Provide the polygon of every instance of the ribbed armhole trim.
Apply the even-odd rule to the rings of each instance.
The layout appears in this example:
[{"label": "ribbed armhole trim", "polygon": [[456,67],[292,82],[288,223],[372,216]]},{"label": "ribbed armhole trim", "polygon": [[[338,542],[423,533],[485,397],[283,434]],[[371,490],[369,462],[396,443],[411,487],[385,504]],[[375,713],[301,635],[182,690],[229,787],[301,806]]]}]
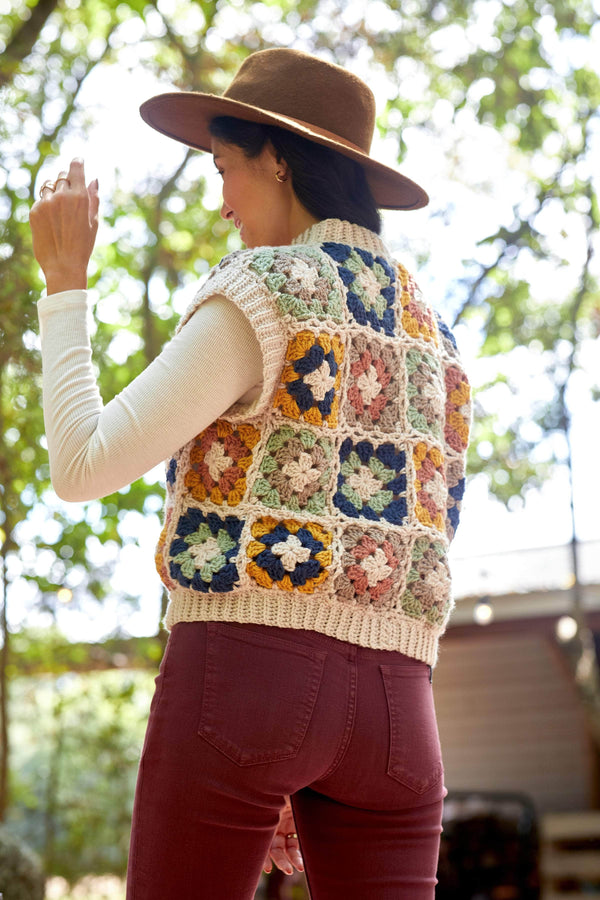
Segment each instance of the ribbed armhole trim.
[{"label": "ribbed armhole trim", "polygon": [[241,402],[233,405],[227,413],[228,421],[241,417],[248,418],[262,414],[271,401],[281,373],[287,345],[285,332],[271,294],[258,278],[251,275],[243,264],[247,254],[241,253],[239,258],[231,261],[226,267],[215,269],[209,279],[186,312],[178,326],[178,330],[183,327],[200,305],[215,296],[221,296],[234,303],[246,316],[256,335],[262,354],[263,386],[260,394],[250,406]]}]

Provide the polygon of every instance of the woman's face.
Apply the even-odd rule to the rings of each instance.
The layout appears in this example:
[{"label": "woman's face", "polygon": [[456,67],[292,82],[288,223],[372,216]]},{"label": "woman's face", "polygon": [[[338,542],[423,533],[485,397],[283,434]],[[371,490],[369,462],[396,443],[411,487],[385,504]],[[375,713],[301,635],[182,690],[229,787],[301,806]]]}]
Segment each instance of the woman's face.
[{"label": "woman's face", "polygon": [[285,162],[278,161],[271,145],[267,144],[256,158],[248,159],[242,149],[234,145],[212,138],[212,150],[215,164],[223,180],[223,201],[221,216],[232,221],[239,230],[242,241],[249,248],[267,245],[273,246],[289,244],[294,236],[294,208],[297,204],[289,177],[283,184],[277,181],[276,174],[289,175]]}]

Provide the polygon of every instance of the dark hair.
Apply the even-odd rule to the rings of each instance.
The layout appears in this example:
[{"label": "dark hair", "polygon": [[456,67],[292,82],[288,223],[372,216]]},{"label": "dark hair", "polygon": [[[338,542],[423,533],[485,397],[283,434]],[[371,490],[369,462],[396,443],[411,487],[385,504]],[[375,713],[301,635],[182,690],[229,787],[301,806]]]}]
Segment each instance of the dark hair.
[{"label": "dark hair", "polygon": [[240,147],[249,159],[256,158],[262,151],[267,142],[271,143],[278,157],[285,160],[291,171],[294,191],[300,202],[311,215],[318,219],[336,218],[365,227],[378,234],[381,230],[381,218],[368,184],[364,169],[358,162],[333,150],[294,133],[278,127],[239,119],[227,116],[218,116],[211,121],[210,131],[213,136],[227,143]]}]

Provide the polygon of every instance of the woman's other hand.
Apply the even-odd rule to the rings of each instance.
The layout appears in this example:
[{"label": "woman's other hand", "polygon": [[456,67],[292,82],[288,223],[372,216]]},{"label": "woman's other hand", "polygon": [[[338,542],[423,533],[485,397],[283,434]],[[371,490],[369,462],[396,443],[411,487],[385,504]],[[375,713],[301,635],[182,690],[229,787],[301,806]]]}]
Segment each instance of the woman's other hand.
[{"label": "woman's other hand", "polygon": [[99,200],[97,179],[86,188],[83,160],[73,159],[68,173],[61,172],[55,182],[45,182],[40,192],[40,198],[33,206],[30,212],[30,224],[32,232],[34,254],[45,275],[48,294],[67,290],[87,287],[87,269],[97,233]]},{"label": "woman's other hand", "polygon": [[272,871],[273,863],[282,871],[287,874],[292,874],[295,867],[300,872],[304,871],[303,861],[300,852],[290,801],[286,797],[286,803],[281,812],[277,828],[272,840],[271,846],[264,865],[264,870],[267,874]]}]

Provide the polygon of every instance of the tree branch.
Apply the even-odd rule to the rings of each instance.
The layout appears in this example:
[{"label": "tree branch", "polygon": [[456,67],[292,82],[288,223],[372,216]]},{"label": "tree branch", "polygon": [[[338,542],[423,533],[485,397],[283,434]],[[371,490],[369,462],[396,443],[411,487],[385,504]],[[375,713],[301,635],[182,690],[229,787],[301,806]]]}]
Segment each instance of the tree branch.
[{"label": "tree branch", "polygon": [[2,54],[2,65],[0,71],[0,87],[11,82],[20,64],[31,52],[45,24],[58,5],[59,0],[41,0],[32,8],[30,17],[21,24],[14,32],[7,46]]},{"label": "tree branch", "polygon": [[[159,348],[156,338],[156,331],[150,305],[149,284],[157,262],[158,252],[158,244],[150,254],[141,274],[144,286],[144,292],[142,308],[143,320],[143,330],[144,354],[147,364],[151,363],[158,354]],[[153,216],[152,231],[158,235],[162,218],[163,205],[171,194],[177,182],[195,151],[189,148],[179,166],[162,185],[160,190],[156,196],[156,203]]]}]

